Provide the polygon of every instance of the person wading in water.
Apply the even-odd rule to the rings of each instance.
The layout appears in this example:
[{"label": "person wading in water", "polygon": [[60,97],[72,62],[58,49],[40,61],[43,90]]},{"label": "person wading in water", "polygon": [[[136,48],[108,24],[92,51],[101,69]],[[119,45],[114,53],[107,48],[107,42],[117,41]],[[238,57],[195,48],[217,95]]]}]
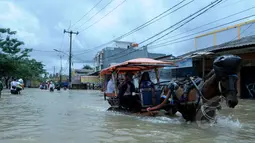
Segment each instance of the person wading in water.
[{"label": "person wading in water", "polygon": [[3,84],[1,80],[0,81],[0,99],[1,97],[1,93],[3,89]]}]

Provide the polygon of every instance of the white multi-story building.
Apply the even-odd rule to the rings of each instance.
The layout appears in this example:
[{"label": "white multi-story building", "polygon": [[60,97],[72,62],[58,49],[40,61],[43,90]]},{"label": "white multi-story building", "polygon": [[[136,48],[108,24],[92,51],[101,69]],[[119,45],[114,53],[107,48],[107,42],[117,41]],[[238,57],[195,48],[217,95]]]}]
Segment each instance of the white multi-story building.
[{"label": "white multi-story building", "polygon": [[98,71],[99,71],[110,66],[111,65],[120,63],[131,59],[138,58],[155,58],[160,57],[166,55],[164,54],[150,53],[147,51],[147,47],[138,47],[138,45],[137,44],[133,42],[129,42],[115,41],[115,44],[114,42],[113,47],[107,47],[102,50],[95,55],[94,60],[95,72]]}]

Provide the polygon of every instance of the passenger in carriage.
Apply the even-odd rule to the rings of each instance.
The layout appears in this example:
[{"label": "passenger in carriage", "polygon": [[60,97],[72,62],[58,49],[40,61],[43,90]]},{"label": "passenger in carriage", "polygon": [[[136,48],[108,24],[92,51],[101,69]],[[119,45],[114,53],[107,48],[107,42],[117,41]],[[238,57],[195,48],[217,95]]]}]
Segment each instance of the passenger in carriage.
[{"label": "passenger in carriage", "polygon": [[139,87],[140,91],[147,89],[147,90],[151,90],[152,94],[152,104],[155,105],[156,105],[156,100],[155,89],[154,84],[151,80],[148,72],[144,72],[142,75],[141,79],[139,83]]},{"label": "passenger in carriage", "polygon": [[119,92],[118,96],[120,100],[120,105],[125,108],[126,108],[130,111],[135,112],[140,112],[141,110],[141,105],[137,96],[135,96],[135,87],[133,83],[132,82],[132,73],[127,72],[125,75],[125,80],[118,86]]},{"label": "passenger in carriage", "polygon": [[115,87],[113,78],[112,77],[111,75],[109,78],[108,84],[107,82],[107,86],[106,93],[114,93],[115,88],[113,87]]},{"label": "passenger in carriage", "polygon": [[141,79],[139,83],[139,89],[148,88],[156,89],[154,87],[154,84],[151,80],[148,72],[144,72],[142,75]]}]

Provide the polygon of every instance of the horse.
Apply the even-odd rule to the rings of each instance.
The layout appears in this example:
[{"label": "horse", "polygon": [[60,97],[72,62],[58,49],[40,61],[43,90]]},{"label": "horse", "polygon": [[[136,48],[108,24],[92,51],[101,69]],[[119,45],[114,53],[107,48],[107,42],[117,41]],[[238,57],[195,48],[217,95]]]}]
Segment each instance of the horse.
[{"label": "horse", "polygon": [[173,112],[179,111],[184,119],[191,122],[199,120],[205,120],[210,121],[214,119],[216,111],[221,109],[220,102],[222,99],[226,99],[226,103],[230,108],[234,108],[238,104],[236,83],[238,79],[237,74],[240,69],[241,59],[240,57],[232,55],[224,55],[215,59],[213,64],[213,68],[209,74],[201,81],[198,80],[199,85],[197,86],[195,82],[190,78],[189,78],[194,86],[187,94],[189,100],[181,101],[181,95],[183,95],[183,87],[179,86],[178,82],[170,82],[169,85],[170,89],[167,96],[161,104],[155,107],[149,108],[148,107],[147,111],[151,111],[160,109],[164,107],[170,97],[176,102],[171,106],[175,107]]}]

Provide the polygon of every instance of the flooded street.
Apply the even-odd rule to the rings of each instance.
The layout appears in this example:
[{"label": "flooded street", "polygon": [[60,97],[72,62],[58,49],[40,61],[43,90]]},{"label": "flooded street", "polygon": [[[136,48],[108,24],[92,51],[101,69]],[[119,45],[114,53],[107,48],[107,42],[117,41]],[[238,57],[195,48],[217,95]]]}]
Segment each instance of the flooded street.
[{"label": "flooded street", "polygon": [[69,91],[55,91],[53,94],[48,91],[42,91],[38,89],[25,89],[21,95],[11,95],[5,90],[0,101],[0,143],[27,143],[31,142],[40,143],[52,142],[56,143],[107,142],[195,142],[242,142],[246,143],[255,141],[255,116],[254,112],[255,110],[254,101],[250,100],[240,100],[239,105],[234,109],[229,109],[224,106],[219,116],[217,124],[210,128],[204,129],[199,128],[196,123],[188,124],[183,121],[181,117],[170,118],[164,117],[140,117],[113,112],[106,112],[108,105],[100,92],[96,91],[75,90]]}]

